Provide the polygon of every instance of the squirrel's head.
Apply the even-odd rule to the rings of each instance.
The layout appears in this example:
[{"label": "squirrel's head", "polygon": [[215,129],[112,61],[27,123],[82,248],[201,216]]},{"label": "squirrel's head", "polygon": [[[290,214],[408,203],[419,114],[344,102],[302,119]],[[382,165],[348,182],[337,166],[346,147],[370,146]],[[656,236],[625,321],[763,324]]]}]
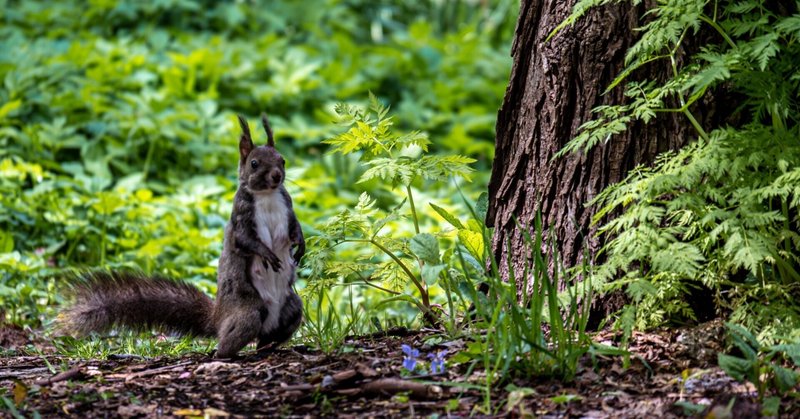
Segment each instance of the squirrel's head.
[{"label": "squirrel's head", "polygon": [[242,115],[238,116],[242,131],[239,143],[240,160],[239,165],[239,173],[240,185],[246,187],[253,193],[275,191],[281,186],[285,177],[285,161],[275,148],[273,135],[266,114],[262,114],[261,118],[268,140],[266,145],[254,146],[247,121]]}]

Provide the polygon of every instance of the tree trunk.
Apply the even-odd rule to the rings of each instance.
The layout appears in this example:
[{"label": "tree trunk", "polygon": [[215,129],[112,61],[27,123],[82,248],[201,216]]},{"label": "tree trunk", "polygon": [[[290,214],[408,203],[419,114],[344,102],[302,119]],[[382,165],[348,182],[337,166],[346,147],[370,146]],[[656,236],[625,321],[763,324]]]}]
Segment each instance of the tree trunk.
[{"label": "tree trunk", "polygon": [[[522,0],[512,51],[514,61],[510,80],[496,126],[496,153],[489,188],[488,226],[494,227],[493,251],[505,278],[508,256],[514,269],[518,274],[529,261],[524,251],[523,237],[515,222],[515,217],[521,226],[532,229],[536,215],[540,210],[547,235],[552,235],[561,261],[567,267],[579,265],[585,252],[594,260],[601,245],[596,236],[596,227],[590,224],[595,209],[584,205],[607,186],[623,179],[628,171],[638,164],[651,163],[657,154],[683,145],[697,134],[681,114],[664,114],[647,125],[636,125],[587,152],[554,159],[553,155],[578,133],[580,125],[592,118],[592,109],[600,105],[622,103],[624,87],[618,87],[603,96],[604,91],[622,70],[626,51],[636,40],[635,28],[640,25],[646,6],[635,7],[626,2],[592,9],[573,26],[563,29],[550,40],[545,41],[551,31],[570,14],[573,3],[554,0]],[[658,63],[637,73],[641,76],[661,80],[668,69],[668,63]]]}]

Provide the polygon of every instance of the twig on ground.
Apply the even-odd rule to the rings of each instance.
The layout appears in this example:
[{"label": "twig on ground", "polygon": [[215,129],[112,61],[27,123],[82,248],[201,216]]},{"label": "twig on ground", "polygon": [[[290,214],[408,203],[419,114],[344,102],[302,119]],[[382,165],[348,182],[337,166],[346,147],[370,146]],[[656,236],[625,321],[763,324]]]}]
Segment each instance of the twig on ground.
[{"label": "twig on ground", "polygon": [[78,378],[83,376],[82,365],[78,365],[66,371],[57,374],[51,377],[44,379],[35,381],[34,384],[39,385],[49,385],[57,382],[69,380],[74,378]]}]

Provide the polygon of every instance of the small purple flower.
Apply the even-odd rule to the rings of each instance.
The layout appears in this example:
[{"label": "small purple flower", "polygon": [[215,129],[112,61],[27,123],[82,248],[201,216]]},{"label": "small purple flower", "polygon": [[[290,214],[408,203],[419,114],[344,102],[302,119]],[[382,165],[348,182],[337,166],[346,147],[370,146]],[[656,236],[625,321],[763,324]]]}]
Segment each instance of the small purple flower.
[{"label": "small purple flower", "polygon": [[435,353],[430,353],[426,356],[432,361],[430,361],[431,369],[431,374],[439,374],[444,373],[445,367],[444,365],[445,359],[444,359],[447,354],[448,350],[443,350]]},{"label": "small purple flower", "polygon": [[402,366],[409,371],[412,372],[415,370],[417,363],[417,359],[419,355],[419,350],[413,348],[407,344],[403,344],[401,347],[402,351],[405,355]]},{"label": "small purple flower", "polygon": [[409,371],[413,372],[416,366],[417,362],[417,360],[413,358],[404,358],[402,366]]}]

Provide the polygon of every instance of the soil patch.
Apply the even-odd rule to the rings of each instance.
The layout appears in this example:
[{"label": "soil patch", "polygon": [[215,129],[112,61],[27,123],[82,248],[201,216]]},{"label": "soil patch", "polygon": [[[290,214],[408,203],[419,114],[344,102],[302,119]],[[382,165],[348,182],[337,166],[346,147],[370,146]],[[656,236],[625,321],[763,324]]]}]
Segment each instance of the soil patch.
[{"label": "soil patch", "polygon": [[[631,365],[624,369],[621,357],[586,359],[573,383],[530,377],[517,377],[505,386],[492,389],[487,411],[487,394],[480,388],[485,377],[479,367],[449,365],[443,374],[408,377],[402,366],[402,343],[421,348],[423,353],[446,350],[452,355],[464,347],[464,340],[429,345],[435,336],[432,332],[399,331],[390,335],[379,335],[349,339],[340,354],[326,354],[300,346],[278,350],[265,356],[250,355],[237,360],[222,362],[202,353],[175,358],[144,359],[131,356],[114,356],[104,360],[77,360],[54,356],[16,356],[0,358],[0,387],[6,390],[0,414],[12,403],[22,415],[90,417],[184,417],[209,416],[320,417],[403,417],[435,415],[452,417],[483,416],[591,417],[596,418],[685,417],[685,411],[677,402],[706,404],[709,408],[725,409],[733,398],[732,417],[758,417],[760,409],[755,401],[752,386],[736,383],[715,367],[716,326],[709,326],[709,337],[702,337],[702,332],[664,331],[633,336]],[[784,400],[783,412],[800,411],[799,401]],[[699,333],[704,350],[691,346]],[[597,334],[598,341],[610,339],[611,334]]]}]

